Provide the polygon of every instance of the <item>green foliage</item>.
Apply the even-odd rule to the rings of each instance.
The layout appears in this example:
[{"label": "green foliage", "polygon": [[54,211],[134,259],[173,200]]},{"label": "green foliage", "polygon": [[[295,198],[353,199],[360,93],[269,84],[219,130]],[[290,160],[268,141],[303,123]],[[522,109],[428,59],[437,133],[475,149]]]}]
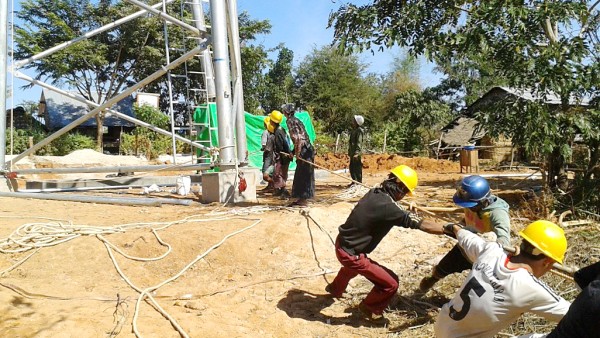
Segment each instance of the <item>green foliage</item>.
[{"label": "green foliage", "polygon": [[317,154],[321,153],[334,152],[335,148],[336,137],[332,135],[326,131],[324,123],[319,120],[313,120],[313,125],[315,130],[316,138],[314,143],[315,149]]},{"label": "green foliage", "polygon": [[[48,136],[47,134],[41,131],[31,130],[13,129],[12,142],[12,152],[16,154],[23,152],[29,148],[29,138],[32,137],[33,139],[33,144],[35,144]],[[11,152],[11,130],[7,128],[6,133],[6,152],[7,154]],[[52,153],[51,145],[47,145],[36,152],[37,155],[51,155]]]},{"label": "green foliage", "polygon": [[[513,144],[538,152],[547,159],[548,179],[564,177],[565,156],[569,153],[569,143],[587,118],[577,107],[570,107],[568,103],[573,97],[595,96],[600,71],[598,53],[598,31],[600,27],[600,16],[596,2],[582,1],[560,1],[552,2],[526,1],[514,2],[498,0],[471,2],[425,1],[411,0],[400,3],[387,0],[376,0],[365,6],[345,5],[330,16],[330,24],[335,30],[335,39],[343,50],[364,50],[378,46],[382,49],[396,44],[407,49],[414,55],[424,55],[437,64],[453,80],[458,82],[466,94],[465,101],[469,104],[491,85],[504,85],[516,88],[533,89],[540,98],[536,106],[519,109],[520,114],[501,116],[498,110],[490,109],[478,116],[485,128],[514,137]],[[562,101],[558,111],[543,104],[543,95],[550,92],[556,93]]]},{"label": "green foliage", "polygon": [[67,133],[52,142],[52,155],[59,156],[63,156],[68,154],[76,150],[83,149],[96,149],[96,143],[94,139],[88,136],[77,133]]},{"label": "green foliage", "polygon": [[244,105],[246,111],[257,114],[260,105],[267,87],[265,75],[263,74],[263,70],[269,67],[271,63],[268,57],[268,51],[262,46],[249,46],[241,48],[242,68],[242,78],[244,94]]},{"label": "green foliage", "polygon": [[[133,83],[158,69],[164,60],[164,46],[158,18],[143,16],[85,40],[80,41],[50,55],[27,64],[25,68],[35,70],[36,78],[75,90],[86,99],[101,104]],[[59,44],[73,39],[137,10],[135,6],[124,2],[115,3],[108,1],[95,2],[88,0],[81,1],[69,0],[41,1],[27,0],[21,4],[21,9],[15,13],[20,22],[15,29],[15,59],[25,59]],[[99,122],[97,134],[101,140],[102,128]]]},{"label": "green foliage", "polygon": [[[129,155],[143,155],[150,159],[154,159],[163,154],[168,154],[172,153],[172,142],[171,137],[157,133],[144,127],[136,127],[131,135],[123,134],[121,138],[120,148],[120,152]],[[135,116],[141,120],[162,129],[168,129],[170,122],[168,116],[152,106],[146,105],[139,106],[135,105],[134,108]]]},{"label": "green foliage", "polygon": [[294,80],[292,75],[293,59],[293,52],[280,44],[278,57],[271,70],[268,71],[266,75],[266,85],[265,96],[261,103],[268,111],[275,110],[279,110],[280,106],[285,103],[292,102],[292,96]]},{"label": "green foliage", "polygon": [[420,144],[414,142],[413,136],[411,135],[412,129],[408,125],[395,121],[392,123],[388,123],[384,125],[382,129],[376,129],[371,131],[371,143],[372,147],[379,150],[383,149],[384,139],[386,144],[385,153],[394,153],[407,152],[419,150]]},{"label": "green foliage", "polygon": [[331,133],[340,132],[349,128],[352,116],[356,114],[364,115],[375,106],[380,97],[379,90],[373,83],[365,79],[361,75],[365,68],[364,64],[360,63],[357,56],[343,55],[337,52],[335,48],[325,47],[319,49],[315,49],[300,63],[296,73],[297,102],[313,111],[315,119],[321,120],[327,130]]},{"label": "green foliage", "polygon": [[[96,149],[96,144],[94,138],[76,133],[67,133],[56,139],[51,144],[47,145],[36,151],[36,155],[45,156],[43,155],[63,156],[80,149]],[[33,145],[44,139],[49,135],[43,131],[33,130],[27,130],[17,129],[13,131],[13,138],[12,143],[13,145],[12,152],[16,154],[21,153],[28,149],[30,144],[29,138],[33,137]],[[7,153],[10,152],[10,144],[11,140],[10,129],[6,131],[7,146],[6,144]]]},{"label": "green foliage", "polygon": [[267,90],[267,82],[264,70],[269,68],[273,62],[267,58],[270,50],[261,45],[255,45],[251,42],[255,40],[257,35],[269,34],[272,26],[268,20],[258,21],[260,20],[252,20],[249,16],[247,12],[242,12],[239,16],[240,37],[241,49],[242,75],[242,79],[244,94],[244,102],[245,110],[252,113],[259,114],[259,108],[264,99],[265,93]]},{"label": "green foliage", "polygon": [[394,94],[394,100],[379,120],[374,122],[371,134],[372,147],[382,150],[385,137],[386,152],[418,152],[426,150],[429,144],[439,137],[439,130],[455,116],[450,106],[437,97],[435,92],[428,89],[424,91],[410,89]]},{"label": "green foliage", "polygon": [[[141,105],[143,106],[134,105],[134,111],[135,115],[138,119],[153,125],[159,128],[164,129],[168,129],[170,122],[169,117],[157,109],[149,105]],[[134,132],[138,135],[153,133],[155,133],[145,128],[141,127],[136,127]]]}]

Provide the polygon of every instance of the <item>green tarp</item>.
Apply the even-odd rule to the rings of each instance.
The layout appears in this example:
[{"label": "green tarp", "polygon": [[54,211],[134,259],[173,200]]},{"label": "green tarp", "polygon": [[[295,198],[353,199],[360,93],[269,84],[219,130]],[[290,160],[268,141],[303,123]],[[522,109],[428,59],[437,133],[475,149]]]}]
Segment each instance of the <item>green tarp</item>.
[{"label": "green tarp", "polygon": [[[196,139],[203,145],[213,147],[218,147],[218,140],[216,104],[208,104],[208,110],[206,105],[200,105],[194,110],[193,120],[200,128]],[[247,145],[249,156],[249,166],[261,169],[262,165],[261,136],[264,130],[264,116],[253,115],[249,113],[245,112],[245,117]],[[307,111],[304,111],[294,114],[304,125],[311,141],[314,145],[315,133],[310,116]],[[198,150],[198,158],[208,157],[205,152]],[[286,118],[282,122],[282,127],[287,131]],[[296,165],[294,161],[290,165],[290,170],[294,170]],[[210,129],[207,127],[210,122]]]}]

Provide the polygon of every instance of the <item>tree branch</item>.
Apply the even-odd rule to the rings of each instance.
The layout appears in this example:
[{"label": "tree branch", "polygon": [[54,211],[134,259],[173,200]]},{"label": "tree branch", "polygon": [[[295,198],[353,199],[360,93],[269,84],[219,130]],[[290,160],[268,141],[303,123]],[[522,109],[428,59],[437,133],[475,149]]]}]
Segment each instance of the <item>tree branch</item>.
[{"label": "tree branch", "polygon": [[557,33],[555,33],[554,28],[549,18],[547,18],[542,25],[545,33],[551,43],[555,43],[558,42]]},{"label": "tree branch", "polygon": [[[588,20],[582,27],[578,35],[580,38],[585,34],[589,26],[588,22],[589,22],[589,18]],[[600,0],[598,0],[589,7],[588,11],[589,15],[588,17],[591,16],[592,12],[597,5],[600,4]]]}]

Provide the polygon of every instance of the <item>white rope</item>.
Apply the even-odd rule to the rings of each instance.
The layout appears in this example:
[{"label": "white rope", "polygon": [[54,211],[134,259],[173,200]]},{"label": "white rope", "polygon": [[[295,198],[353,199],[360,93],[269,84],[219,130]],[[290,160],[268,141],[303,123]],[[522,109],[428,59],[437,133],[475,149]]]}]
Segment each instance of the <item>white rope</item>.
[{"label": "white rope", "polygon": [[[66,223],[59,221],[44,223],[27,223],[19,227],[8,237],[0,240],[0,252],[9,253],[16,253],[36,249],[36,250],[6,270],[0,272],[0,276],[12,270],[26,261],[42,248],[60,244],[82,236],[95,236],[104,244],[115,267],[120,276],[135,290],[140,293],[136,306],[133,321],[133,330],[137,337],[141,337],[136,322],[142,300],[147,299],[156,310],[169,320],[182,337],[189,337],[177,322],[159,304],[150,293],[167,284],[177,279],[196,263],[231,237],[249,229],[260,223],[262,219],[251,219],[240,217],[235,218],[255,221],[250,225],[226,236],[218,243],[214,245],[185,266],[179,273],[156,285],[143,289],[137,287],[130,281],[120,268],[113,254],[113,250],[125,257],[132,260],[143,261],[155,261],[166,257],[171,251],[171,246],[160,238],[157,231],[165,229],[175,224],[198,222],[209,222],[229,220],[233,217],[214,217],[208,218],[204,215],[192,215],[180,220],[169,222],[156,222],[123,224],[110,227],[103,227],[83,225],[74,225],[70,222]],[[150,258],[134,257],[125,253],[116,246],[108,241],[103,235],[115,233],[123,233],[129,229],[150,228],[158,242],[163,246],[167,247],[167,251],[158,257]],[[250,207],[251,208],[241,208],[233,213],[242,214],[261,213],[272,209],[270,208],[259,209]],[[12,218],[12,216],[2,216],[6,218]],[[225,211],[220,215],[227,215]]]},{"label": "white rope", "polygon": [[284,209],[288,209],[286,207],[276,206],[270,206],[258,205],[257,206],[234,208],[231,208],[225,211],[213,210],[206,215],[217,216],[233,215],[238,216],[245,216],[253,214],[262,214],[269,211],[275,211]]},{"label": "white rope", "polygon": [[[172,277],[154,286],[144,289],[141,293],[136,304],[133,320],[133,329],[136,337],[141,337],[137,328],[137,319],[139,310],[139,306],[142,300],[146,297],[150,298],[153,303],[157,303],[150,294],[150,292],[154,291],[162,286],[175,280],[182,275],[197,262],[224,243],[227,239],[240,233],[250,229],[256,225],[261,222],[260,218],[250,225],[225,236],[221,241],[211,247],[202,254],[198,256],[184,267],[181,271]],[[169,319],[174,326],[180,333],[184,338],[189,336],[181,329],[176,324],[173,320]]]},{"label": "white rope", "polygon": [[345,200],[349,200],[364,196],[369,190],[370,189],[362,185],[354,184],[340,193],[335,196],[336,198]]},{"label": "white rope", "polygon": [[30,258],[40,250],[38,249],[36,250],[24,258],[20,260],[12,266],[0,272],[0,277],[2,277],[7,273],[19,266]]}]

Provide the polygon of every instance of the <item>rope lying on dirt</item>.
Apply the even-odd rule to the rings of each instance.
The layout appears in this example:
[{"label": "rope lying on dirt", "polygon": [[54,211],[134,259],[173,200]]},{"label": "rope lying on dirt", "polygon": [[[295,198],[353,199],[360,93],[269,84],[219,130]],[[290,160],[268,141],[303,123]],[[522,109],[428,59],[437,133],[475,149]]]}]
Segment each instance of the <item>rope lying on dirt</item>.
[{"label": "rope lying on dirt", "polygon": [[[197,262],[224,243],[228,238],[250,229],[262,221],[259,219],[249,226],[243,228],[225,236],[221,241],[211,247],[202,254],[198,256],[184,267],[181,271],[164,281],[154,286],[148,287],[144,289],[141,289],[135,286],[124,274],[120,269],[110,249],[110,246],[105,243],[105,245],[114,264],[118,272],[121,276],[132,288],[140,293],[140,295],[136,303],[133,321],[133,330],[136,337],[141,337],[137,327],[137,319],[141,302],[146,298],[148,298],[159,312],[169,320],[174,327],[180,334],[183,337],[189,337],[185,331],[180,327],[174,318],[170,317],[166,311],[162,309],[150,293],[167,284],[175,280],[181,276]],[[104,243],[106,241],[100,236],[98,236]]]},{"label": "rope lying on dirt", "polygon": [[336,198],[341,199],[348,200],[364,196],[369,190],[370,189],[361,185],[354,184],[339,194],[336,195]]},{"label": "rope lying on dirt", "polygon": [[0,286],[2,286],[13,291],[21,296],[25,298],[32,299],[40,299],[63,300],[67,301],[70,300],[92,300],[105,302],[110,301],[114,301],[118,298],[98,297],[64,297],[48,295],[37,293],[30,292],[19,287],[15,285],[8,283],[0,282]]},{"label": "rope lying on dirt", "polygon": [[[136,322],[138,316],[140,303],[147,299],[154,308],[166,318],[182,337],[189,337],[176,321],[159,304],[152,296],[151,292],[183,275],[187,269],[225,242],[228,238],[247,230],[260,223],[262,219],[251,219],[240,217],[207,217],[203,215],[194,215],[173,222],[125,224],[109,227],[102,227],[82,225],[64,224],[60,222],[38,223],[28,223],[19,227],[8,237],[0,240],[0,252],[7,253],[18,253],[38,249],[0,274],[4,274],[10,271],[27,260],[42,248],[57,245],[82,236],[94,236],[103,242],[118,273],[133,289],[140,293],[135,309],[133,321],[133,330],[136,336],[140,337]],[[177,274],[154,286],[143,289],[136,287],[125,275],[120,269],[112,251],[114,251],[131,260],[144,261],[154,261],[162,259],[171,252],[171,246],[160,238],[157,231],[167,228],[175,224],[194,222],[209,222],[229,220],[234,218],[255,221],[251,225],[227,235],[218,243],[214,245],[187,265]],[[124,232],[131,229],[149,228],[160,245],[167,247],[167,251],[159,256],[147,258],[130,256],[108,241],[103,235]],[[77,298],[69,297],[60,297],[31,293],[11,284],[0,283],[0,285],[28,298],[42,298],[60,300],[72,300]],[[262,210],[250,209],[243,211],[239,209],[233,213],[244,213],[263,212],[267,209]],[[110,301],[115,301],[115,298],[84,298],[93,300]]]}]

